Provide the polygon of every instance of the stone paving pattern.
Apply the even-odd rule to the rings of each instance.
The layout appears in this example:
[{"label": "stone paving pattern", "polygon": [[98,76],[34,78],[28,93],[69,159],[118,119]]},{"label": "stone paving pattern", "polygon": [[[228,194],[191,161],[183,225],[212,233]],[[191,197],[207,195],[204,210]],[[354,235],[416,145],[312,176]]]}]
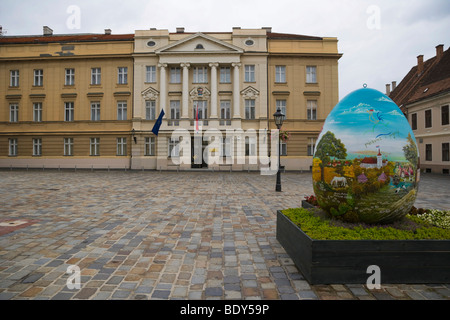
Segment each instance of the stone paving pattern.
[{"label": "stone paving pattern", "polygon": [[[275,192],[275,176],[263,176],[256,172],[231,172],[83,171],[0,171],[0,220],[5,221],[26,220],[27,224],[13,228],[0,236],[0,300],[17,299],[193,299],[278,299],[362,299],[449,300],[450,296],[450,284],[423,285],[383,284],[381,289],[371,291],[364,285],[343,284],[331,285],[309,285],[276,239],[276,210],[299,206],[304,196],[312,194],[311,173],[282,173],[282,193]],[[450,184],[449,176],[422,175],[416,206],[450,209],[450,200],[447,194]],[[66,272],[69,265],[77,265],[81,270],[81,288],[70,290],[66,284],[70,274]]]}]

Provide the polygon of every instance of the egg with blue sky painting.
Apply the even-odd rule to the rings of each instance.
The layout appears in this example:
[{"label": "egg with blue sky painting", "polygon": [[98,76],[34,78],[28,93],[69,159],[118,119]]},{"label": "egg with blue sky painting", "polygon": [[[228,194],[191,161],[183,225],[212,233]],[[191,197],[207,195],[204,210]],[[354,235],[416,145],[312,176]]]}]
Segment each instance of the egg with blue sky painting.
[{"label": "egg with blue sky painting", "polygon": [[317,141],[313,161],[313,187],[320,207],[332,216],[349,222],[388,223],[398,220],[409,212],[415,201],[418,189],[419,177],[419,156],[416,140],[407,119],[397,105],[386,95],[376,90],[364,87],[350,93],[335,106],[326,119]]}]

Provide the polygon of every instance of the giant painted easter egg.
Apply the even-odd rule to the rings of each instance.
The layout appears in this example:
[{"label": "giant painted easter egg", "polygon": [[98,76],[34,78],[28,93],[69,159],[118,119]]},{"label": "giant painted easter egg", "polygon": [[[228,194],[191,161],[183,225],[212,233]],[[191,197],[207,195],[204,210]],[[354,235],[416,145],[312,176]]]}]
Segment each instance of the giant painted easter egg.
[{"label": "giant painted easter egg", "polygon": [[407,120],[399,108],[389,97],[374,89],[362,88],[349,94],[336,105],[326,119],[322,130],[318,138],[313,159],[313,187],[320,207],[330,214],[346,221],[372,223],[389,223],[401,218],[409,212],[415,201],[419,183],[419,156],[415,137]]}]

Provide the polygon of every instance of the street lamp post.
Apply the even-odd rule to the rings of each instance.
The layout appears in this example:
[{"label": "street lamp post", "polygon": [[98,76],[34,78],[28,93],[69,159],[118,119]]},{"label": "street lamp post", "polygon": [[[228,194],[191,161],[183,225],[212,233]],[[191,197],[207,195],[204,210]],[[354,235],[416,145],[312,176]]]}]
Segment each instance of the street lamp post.
[{"label": "street lamp post", "polygon": [[[281,143],[279,138],[278,141],[278,166],[277,177],[276,186],[276,190],[277,192],[281,192],[281,178],[280,174],[281,166],[280,158],[281,152]],[[283,124],[284,114],[282,114],[280,108],[278,108],[276,112],[273,114],[277,128],[280,131],[282,124]]]}]

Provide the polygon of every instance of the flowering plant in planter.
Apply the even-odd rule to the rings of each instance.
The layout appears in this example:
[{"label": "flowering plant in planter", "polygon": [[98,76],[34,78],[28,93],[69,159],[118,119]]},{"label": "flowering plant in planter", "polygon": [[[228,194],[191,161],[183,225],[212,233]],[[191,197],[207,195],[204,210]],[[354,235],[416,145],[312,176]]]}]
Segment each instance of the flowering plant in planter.
[{"label": "flowering plant in planter", "polygon": [[311,196],[305,196],[305,200],[312,205],[316,206],[320,206],[318,204],[317,198],[313,195],[309,195]]},{"label": "flowering plant in planter", "polygon": [[[287,131],[280,131],[279,134],[279,139],[283,141],[284,142],[288,141],[291,136],[291,134]],[[269,136],[271,140],[272,138],[271,133],[269,131]]]}]

